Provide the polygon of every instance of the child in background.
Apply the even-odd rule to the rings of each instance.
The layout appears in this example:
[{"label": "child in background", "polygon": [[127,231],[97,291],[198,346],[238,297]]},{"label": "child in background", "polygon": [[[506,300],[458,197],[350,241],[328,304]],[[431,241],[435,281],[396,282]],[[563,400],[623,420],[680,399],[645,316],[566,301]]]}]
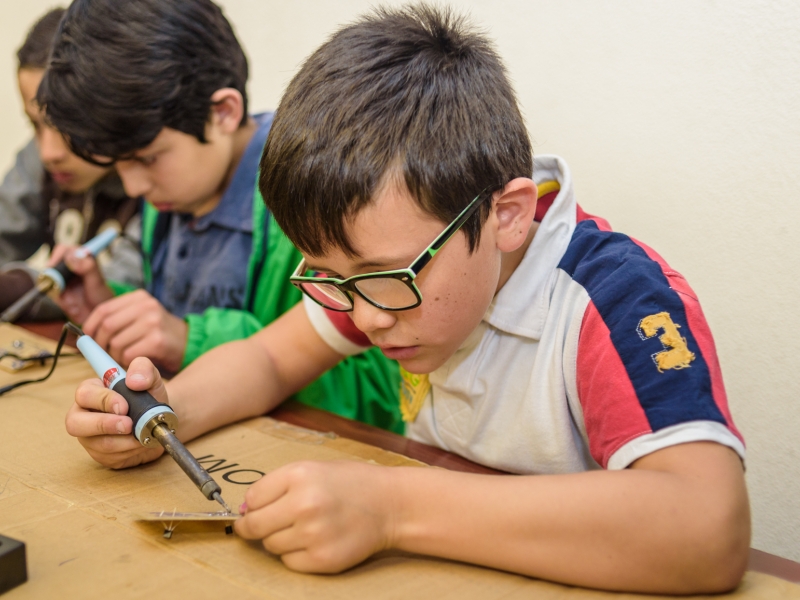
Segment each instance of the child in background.
[{"label": "child in background", "polygon": [[[215,346],[253,334],[297,303],[302,295],[287,280],[300,255],[283,234],[255,191],[259,157],[274,117],[271,112],[249,115],[247,95],[248,63],[241,46],[220,8],[209,0],[75,0],[67,11],[54,42],[51,65],[39,89],[38,99],[53,123],[66,134],[77,154],[104,165],[114,164],[128,193],[146,199],[142,225],[145,289],[108,287],[91,258],[77,260],[67,251],[67,264],[84,278],[62,296],[62,307],[124,367],[136,356],[147,356],[174,374]],[[297,395],[310,405],[397,431],[403,427],[394,399],[399,385],[397,365],[374,350],[346,361]]]},{"label": "child in background", "polygon": [[[6,175],[0,187],[0,312],[34,286],[39,270],[46,266],[51,250],[55,244],[79,245],[109,227],[126,233],[127,239],[119,239],[98,258],[105,277],[130,285],[140,285],[142,281],[141,257],[136,242],[141,234],[137,200],[127,196],[113,168],[94,165],[73,154],[60,133],[49,125],[36,100],[36,92],[46,69],[52,42],[65,9],[57,8],[45,14],[34,24],[17,53],[17,81],[25,112],[35,132],[34,138],[17,155],[15,165]],[[23,318],[45,320],[63,318],[61,310],[50,299],[44,298],[26,313]]]},{"label": "child in background", "polygon": [[[293,570],[339,572],[384,549],[392,548],[458,560],[575,585],[623,591],[687,594],[721,592],[737,586],[747,564],[750,524],[743,470],[744,444],[730,417],[712,337],[692,289],[654,250],[611,229],[606,221],[586,214],[576,202],[569,167],[557,156],[532,157],[531,144],[504,67],[488,40],[450,11],[423,5],[377,11],[340,30],[305,62],[283,96],[262,158],[259,185],[273,216],[304,255],[291,280],[307,294],[304,302],[257,335],[206,355],[166,385],[149,362],[138,358],[129,370],[128,385],[150,391],[190,423],[184,439],[265,411],[340,357],[359,331],[408,372],[403,396],[409,436],[515,475],[495,476],[346,462],[295,462],[269,473],[248,490],[236,532],[259,541]],[[132,437],[124,400],[95,380],[80,385],[66,427],[102,465],[124,467],[152,460],[159,452],[142,448]]]}]

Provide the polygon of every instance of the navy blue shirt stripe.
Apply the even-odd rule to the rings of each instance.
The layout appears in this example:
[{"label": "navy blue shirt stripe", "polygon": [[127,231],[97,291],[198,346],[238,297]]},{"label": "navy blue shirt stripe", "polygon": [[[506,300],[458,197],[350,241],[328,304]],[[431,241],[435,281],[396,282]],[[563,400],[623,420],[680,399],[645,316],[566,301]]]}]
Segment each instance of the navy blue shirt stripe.
[{"label": "navy blue shirt stripe", "polygon": [[[651,427],[654,432],[673,425],[694,420],[707,420],[727,424],[713,398],[711,378],[707,364],[689,327],[684,305],[678,293],[672,289],[659,264],[650,258],[633,240],[622,234],[599,230],[595,221],[587,220],[578,223],[567,251],[558,266],[586,289],[597,310],[610,332],[611,340],[620,357]],[[642,318],[666,311],[674,322],[680,326],[679,332],[686,340],[688,349],[696,355],[688,368],[659,371],[652,356],[666,349],[658,338],[663,332],[644,340],[638,333]]]}]

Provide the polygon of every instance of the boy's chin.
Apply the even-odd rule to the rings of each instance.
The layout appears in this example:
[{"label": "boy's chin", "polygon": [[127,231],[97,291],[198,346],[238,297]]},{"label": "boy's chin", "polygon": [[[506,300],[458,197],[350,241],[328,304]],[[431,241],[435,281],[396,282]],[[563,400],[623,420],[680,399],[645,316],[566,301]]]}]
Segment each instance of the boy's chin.
[{"label": "boy's chin", "polygon": [[398,359],[397,361],[404,370],[410,373],[419,375],[428,374],[436,370],[446,361],[447,357],[441,357],[433,356],[429,353],[425,353],[421,347],[419,352],[416,356],[406,359]]}]

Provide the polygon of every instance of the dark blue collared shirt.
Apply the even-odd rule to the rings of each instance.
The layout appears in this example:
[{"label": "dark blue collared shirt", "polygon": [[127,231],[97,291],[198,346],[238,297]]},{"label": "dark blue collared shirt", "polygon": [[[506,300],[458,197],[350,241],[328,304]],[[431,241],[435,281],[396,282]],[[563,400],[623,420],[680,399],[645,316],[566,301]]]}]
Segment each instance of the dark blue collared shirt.
[{"label": "dark blue collared shirt", "polygon": [[273,113],[254,115],[258,127],[241,158],[230,184],[218,204],[210,213],[196,218],[190,214],[164,213],[157,231],[163,232],[161,239],[155,238],[152,259],[152,280],[147,290],[171,313],[179,317],[192,313],[201,313],[210,307],[244,309],[249,257],[251,253],[253,228],[252,217],[253,196],[261,153],[272,123]]}]

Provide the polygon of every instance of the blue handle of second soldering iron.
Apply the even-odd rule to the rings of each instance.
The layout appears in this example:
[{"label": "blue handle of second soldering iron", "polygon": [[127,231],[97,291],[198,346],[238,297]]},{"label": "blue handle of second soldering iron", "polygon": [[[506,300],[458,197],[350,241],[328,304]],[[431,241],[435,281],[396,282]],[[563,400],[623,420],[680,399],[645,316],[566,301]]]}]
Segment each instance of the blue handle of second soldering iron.
[{"label": "blue handle of second soldering iron", "polygon": [[119,233],[113,229],[107,229],[81,246],[81,249],[94,256],[106,248],[118,237]]},{"label": "blue handle of second soldering iron", "polygon": [[115,361],[88,335],[84,335],[78,338],[76,345],[106,386],[124,397],[128,404],[128,415],[133,421],[135,431],[143,415],[155,408],[161,406],[168,407],[168,405],[159,402],[148,392],[130,390],[125,382],[126,371]]},{"label": "blue handle of second soldering iron", "polygon": [[[110,245],[114,241],[118,235],[117,231],[113,229],[107,229],[90,240],[79,248],[90,255],[95,256]],[[43,275],[47,276],[55,282],[59,289],[63,290],[67,283],[74,277],[74,273],[69,269],[63,260],[54,267],[48,268],[43,271]]]}]

